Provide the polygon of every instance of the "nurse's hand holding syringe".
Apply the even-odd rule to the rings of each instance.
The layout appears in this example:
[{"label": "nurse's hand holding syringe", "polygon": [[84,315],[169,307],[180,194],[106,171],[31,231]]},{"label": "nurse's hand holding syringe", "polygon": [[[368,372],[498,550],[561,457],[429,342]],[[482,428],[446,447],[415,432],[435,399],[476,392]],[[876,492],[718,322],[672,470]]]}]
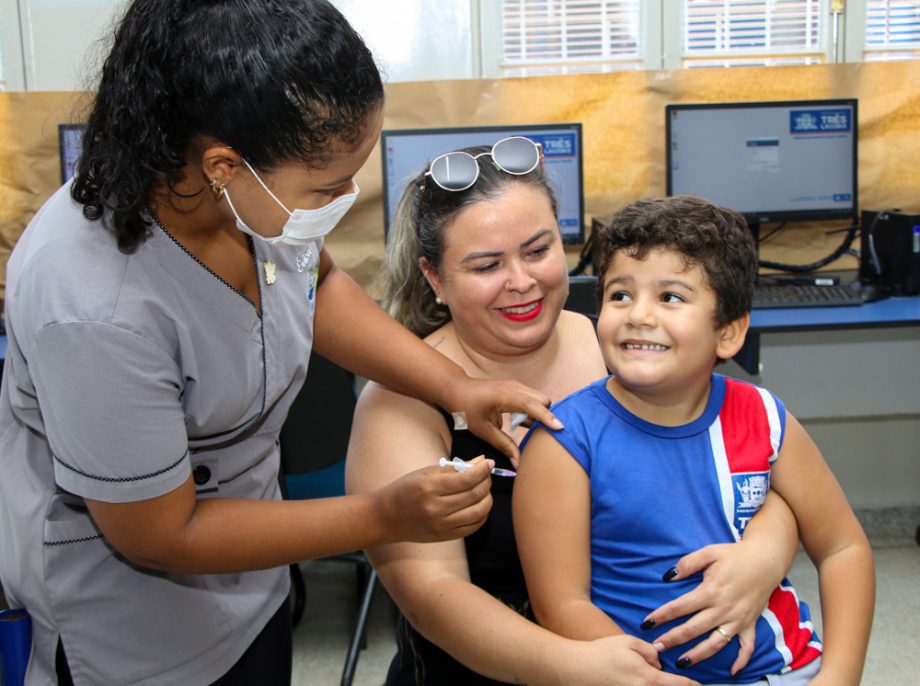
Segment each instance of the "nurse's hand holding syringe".
[{"label": "nurse's hand holding syringe", "polygon": [[[445,457],[441,457],[438,464],[441,468],[450,467],[454,468],[457,472],[463,472],[470,468],[471,465],[458,457],[454,457],[451,461]],[[496,467],[491,470],[491,474],[495,476],[512,477],[516,476],[516,472],[511,470]]]}]

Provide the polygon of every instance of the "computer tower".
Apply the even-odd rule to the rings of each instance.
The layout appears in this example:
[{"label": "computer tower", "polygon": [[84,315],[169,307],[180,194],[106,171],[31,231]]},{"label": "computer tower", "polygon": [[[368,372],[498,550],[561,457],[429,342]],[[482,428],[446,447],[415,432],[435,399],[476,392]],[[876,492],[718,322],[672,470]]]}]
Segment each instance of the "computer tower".
[{"label": "computer tower", "polygon": [[893,295],[914,295],[920,293],[920,214],[905,213],[899,210],[863,210],[861,216],[860,264],[859,273],[860,281],[865,284],[877,284]]}]

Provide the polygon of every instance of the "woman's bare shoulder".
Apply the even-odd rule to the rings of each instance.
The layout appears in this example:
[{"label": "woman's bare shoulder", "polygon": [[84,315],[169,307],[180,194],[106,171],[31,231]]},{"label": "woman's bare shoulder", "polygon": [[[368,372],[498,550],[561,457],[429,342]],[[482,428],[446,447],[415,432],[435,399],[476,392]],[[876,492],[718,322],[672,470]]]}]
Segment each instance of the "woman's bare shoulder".
[{"label": "woman's bare shoulder", "polygon": [[382,485],[412,470],[437,462],[438,456],[445,454],[445,446],[449,444],[449,431],[445,420],[438,408],[419,400],[394,391],[374,382],[368,382],[362,390],[355,410],[347,460],[350,485],[362,490]]},{"label": "woman's bare shoulder", "polygon": [[594,324],[590,317],[581,313],[568,310],[561,310],[559,318],[559,325],[563,325],[584,330],[587,329],[594,330]]},{"label": "woman's bare shoulder", "polygon": [[584,353],[600,359],[600,351],[594,323],[590,318],[580,313],[563,310],[560,314],[557,324],[557,328],[561,335],[568,355],[572,351]]},{"label": "woman's bare shoulder", "polygon": [[362,389],[358,399],[355,415],[356,420],[366,415],[375,415],[389,423],[397,420],[404,429],[414,423],[420,423],[424,425],[436,424],[441,416],[439,411],[436,407],[416,398],[400,393],[373,381],[368,381]]}]

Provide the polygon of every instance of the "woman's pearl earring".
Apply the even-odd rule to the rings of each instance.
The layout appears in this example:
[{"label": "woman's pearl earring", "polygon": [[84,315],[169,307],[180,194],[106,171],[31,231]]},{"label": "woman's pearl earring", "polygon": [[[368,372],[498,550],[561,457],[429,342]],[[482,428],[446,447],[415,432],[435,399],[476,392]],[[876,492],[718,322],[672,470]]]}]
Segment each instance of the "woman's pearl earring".
[{"label": "woman's pearl earring", "polygon": [[437,305],[442,305],[445,303],[444,302],[440,295],[436,293],[435,301]]}]

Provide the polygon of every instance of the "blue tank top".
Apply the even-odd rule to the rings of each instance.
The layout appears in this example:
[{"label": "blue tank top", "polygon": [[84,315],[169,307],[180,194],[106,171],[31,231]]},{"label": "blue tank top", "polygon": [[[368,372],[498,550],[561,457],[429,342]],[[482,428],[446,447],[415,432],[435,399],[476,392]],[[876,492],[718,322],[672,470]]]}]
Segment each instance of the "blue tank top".
[{"label": "blue tank top", "polygon": [[[638,628],[650,611],[698,586],[702,576],[664,583],[661,576],[683,556],[709,544],[735,542],[764,500],[769,486],[771,464],[780,451],[785,425],[785,408],[771,393],[747,383],[714,374],[709,400],[701,416],[689,424],[674,427],[654,425],[629,412],[607,391],[604,378],[559,402],[553,409],[566,428],[552,434],[590,476],[591,520],[592,600],[626,632],[650,642],[683,620],[663,624],[646,632]],[[786,580],[772,594],[767,609],[758,621],[755,651],[748,664],[732,682],[747,683],[805,665],[821,654],[821,644],[811,622],[809,607],[798,599],[792,586]],[[660,654],[664,669],[706,683],[730,681],[730,667],[738,653],[738,639],[711,658],[683,670],[676,669],[675,661],[702,638]]]}]

